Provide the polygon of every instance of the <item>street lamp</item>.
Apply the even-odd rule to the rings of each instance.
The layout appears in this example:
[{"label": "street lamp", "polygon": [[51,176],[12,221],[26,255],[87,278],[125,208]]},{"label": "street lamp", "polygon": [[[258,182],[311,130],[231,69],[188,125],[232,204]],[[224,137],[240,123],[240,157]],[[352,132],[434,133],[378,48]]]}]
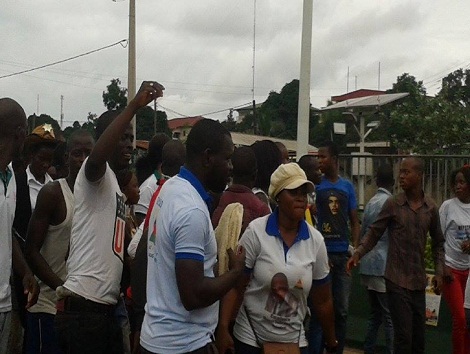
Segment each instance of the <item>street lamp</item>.
[{"label": "street lamp", "polygon": [[[365,124],[365,116],[360,112],[357,116],[351,111],[346,111],[342,113],[346,119],[353,121],[353,125],[355,129],[359,136],[359,154],[361,155],[365,154],[365,140],[368,135],[374,130],[379,127],[381,121],[372,121],[367,124],[367,128],[370,128],[365,132],[366,125]],[[358,158],[358,167],[357,171],[358,177],[358,197],[360,206],[364,207],[365,192],[365,183],[366,165],[366,161],[364,157]],[[361,165],[365,166],[364,167],[364,171],[361,171]],[[358,129],[357,124],[360,124]],[[362,164],[361,162],[365,162]]]}]

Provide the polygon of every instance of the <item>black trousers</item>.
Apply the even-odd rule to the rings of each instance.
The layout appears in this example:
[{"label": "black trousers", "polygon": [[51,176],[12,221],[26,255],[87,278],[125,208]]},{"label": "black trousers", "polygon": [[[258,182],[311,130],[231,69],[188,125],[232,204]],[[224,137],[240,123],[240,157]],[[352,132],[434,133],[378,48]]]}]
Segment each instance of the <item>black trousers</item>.
[{"label": "black trousers", "polygon": [[411,290],[403,288],[386,279],[386,286],[389,308],[394,329],[394,353],[405,354],[425,354],[425,290]]}]

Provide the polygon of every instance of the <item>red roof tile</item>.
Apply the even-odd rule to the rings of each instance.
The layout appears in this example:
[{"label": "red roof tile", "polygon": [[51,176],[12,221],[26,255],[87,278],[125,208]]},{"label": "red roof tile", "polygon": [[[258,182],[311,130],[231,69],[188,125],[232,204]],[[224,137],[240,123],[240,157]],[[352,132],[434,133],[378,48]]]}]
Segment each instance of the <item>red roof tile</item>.
[{"label": "red roof tile", "polygon": [[196,117],[191,117],[177,118],[169,120],[168,121],[168,126],[171,131],[172,131],[178,128],[185,127],[192,127],[200,120],[204,118],[201,116],[194,116]]}]

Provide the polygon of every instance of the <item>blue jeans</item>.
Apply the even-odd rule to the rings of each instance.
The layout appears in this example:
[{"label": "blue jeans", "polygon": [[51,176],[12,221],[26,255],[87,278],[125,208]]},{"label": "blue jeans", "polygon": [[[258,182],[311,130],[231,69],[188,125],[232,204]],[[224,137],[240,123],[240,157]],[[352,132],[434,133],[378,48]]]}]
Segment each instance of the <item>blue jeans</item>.
[{"label": "blue jeans", "polygon": [[38,354],[42,353],[47,354],[58,354],[62,353],[59,347],[56,333],[54,325],[54,315],[47,313],[36,313],[26,312],[25,352],[28,354]]},{"label": "blue jeans", "polygon": [[119,297],[117,304],[116,303],[115,317],[122,331],[123,343],[123,354],[131,354],[130,337],[130,327],[128,314],[123,297]]},{"label": "blue jeans", "polygon": [[[346,264],[349,257],[347,253],[337,254],[331,253],[328,254],[331,265],[330,275],[332,283],[332,290],[335,319],[335,332],[338,343],[338,348],[337,353],[342,354],[344,349],[346,337],[347,319],[349,304],[349,296],[352,282],[352,278],[346,272]],[[312,312],[312,316],[310,321],[308,334],[309,350],[309,354],[322,354],[324,349],[324,341],[321,327],[314,312]]]},{"label": "blue jeans", "polygon": [[369,302],[371,308],[368,323],[364,346],[364,354],[374,354],[377,338],[378,330],[383,322],[384,325],[385,336],[388,354],[393,354],[393,338],[394,334],[393,330],[393,326],[388,305],[387,294],[371,290],[368,290]]}]

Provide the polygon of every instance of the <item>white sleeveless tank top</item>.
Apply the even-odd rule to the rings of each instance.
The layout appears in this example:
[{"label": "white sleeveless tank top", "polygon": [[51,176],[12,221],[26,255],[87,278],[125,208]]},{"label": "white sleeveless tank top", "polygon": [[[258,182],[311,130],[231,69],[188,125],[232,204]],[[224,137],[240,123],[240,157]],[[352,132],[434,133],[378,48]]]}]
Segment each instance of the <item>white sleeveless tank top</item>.
[{"label": "white sleeveless tank top", "polygon": [[[49,225],[48,232],[40,251],[40,252],[55,274],[64,281],[66,277],[66,257],[68,250],[70,238],[72,222],[74,211],[74,196],[65,179],[58,179],[65,202],[66,208],[66,216],[63,222],[57,225]],[[29,309],[30,312],[35,313],[39,312],[52,314],[56,315],[56,303],[57,299],[55,291],[45,284],[42,280],[37,279],[40,287],[40,293],[37,303]]]}]

